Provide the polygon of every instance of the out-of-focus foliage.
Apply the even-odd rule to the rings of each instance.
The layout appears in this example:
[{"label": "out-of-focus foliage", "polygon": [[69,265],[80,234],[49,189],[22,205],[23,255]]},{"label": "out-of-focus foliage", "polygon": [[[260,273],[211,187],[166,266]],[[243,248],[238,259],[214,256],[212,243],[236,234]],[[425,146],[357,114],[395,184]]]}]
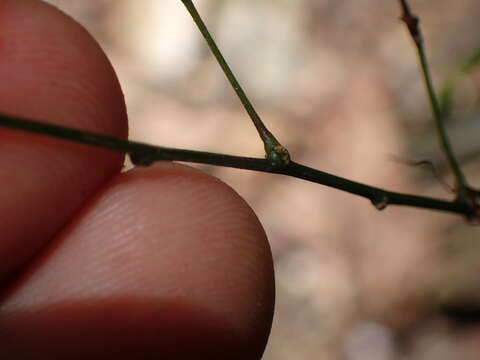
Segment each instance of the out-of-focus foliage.
[{"label": "out-of-focus foliage", "polygon": [[457,67],[443,85],[439,94],[441,110],[444,118],[446,118],[450,116],[452,112],[454,104],[453,104],[455,92],[455,88],[460,77],[468,74],[473,71],[477,69],[480,64],[480,48],[478,48],[470,54],[459,63]]}]

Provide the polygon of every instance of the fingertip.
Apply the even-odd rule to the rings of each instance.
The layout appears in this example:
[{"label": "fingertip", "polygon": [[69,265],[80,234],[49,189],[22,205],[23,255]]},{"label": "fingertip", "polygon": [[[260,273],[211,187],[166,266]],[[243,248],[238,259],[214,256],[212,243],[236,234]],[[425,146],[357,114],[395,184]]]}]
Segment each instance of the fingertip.
[{"label": "fingertip", "polygon": [[[45,2],[36,0],[6,0],[0,2],[0,99],[0,112],[41,121],[122,137],[127,137],[127,118],[123,96],[117,79],[111,65],[101,49],[87,31],[69,17]],[[5,281],[18,271],[44,245],[55,235],[89,196],[110,177],[122,168],[123,155],[108,151],[28,133],[0,128],[0,176],[2,180],[0,215],[0,231],[2,238],[0,245],[0,282]]]},{"label": "fingertip", "polygon": [[89,130],[102,132],[121,137],[125,137],[127,133],[127,123],[125,106],[121,89],[114,71],[106,55],[92,36],[79,24],[73,19],[48,3],[36,0],[5,0],[0,7],[0,45],[0,110],[6,113]]},{"label": "fingertip", "polygon": [[[253,212],[243,199],[224,183],[189,167],[168,163],[163,163],[151,168],[137,169],[120,175],[82,214],[72,227],[58,239],[56,248],[31,269],[27,281],[19,286],[7,301],[6,310],[20,312],[24,309],[53,308],[61,304],[73,304],[80,322],[55,324],[57,328],[70,329],[62,332],[62,344],[68,344],[78,337],[91,315],[96,318],[95,327],[88,337],[82,336],[83,342],[97,341],[97,332],[101,332],[103,344],[108,344],[112,338],[125,343],[124,354],[130,354],[139,349],[122,335],[131,333],[132,318],[143,320],[135,323],[141,337],[131,340],[154,352],[188,358],[200,350],[209,359],[259,359],[265,347],[272,321],[274,300],[274,286],[272,256],[263,228]],[[108,308],[116,314],[105,321],[97,316],[98,309],[105,309],[105,300],[117,304],[129,303],[129,310],[114,312],[115,304]],[[43,319],[37,323],[52,324],[56,319]],[[50,340],[56,337],[44,329]],[[115,331],[110,327],[115,317]]]}]

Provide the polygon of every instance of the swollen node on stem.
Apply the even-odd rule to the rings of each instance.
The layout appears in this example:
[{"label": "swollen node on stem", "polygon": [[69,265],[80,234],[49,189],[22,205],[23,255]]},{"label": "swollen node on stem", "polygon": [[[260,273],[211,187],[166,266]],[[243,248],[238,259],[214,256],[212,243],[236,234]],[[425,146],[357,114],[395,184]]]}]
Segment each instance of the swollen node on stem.
[{"label": "swollen node on stem", "polygon": [[282,145],[278,144],[279,145],[271,146],[272,147],[265,145],[266,157],[266,159],[270,162],[273,167],[276,167],[281,168],[287,166],[290,162],[290,156],[288,150],[284,147]]}]

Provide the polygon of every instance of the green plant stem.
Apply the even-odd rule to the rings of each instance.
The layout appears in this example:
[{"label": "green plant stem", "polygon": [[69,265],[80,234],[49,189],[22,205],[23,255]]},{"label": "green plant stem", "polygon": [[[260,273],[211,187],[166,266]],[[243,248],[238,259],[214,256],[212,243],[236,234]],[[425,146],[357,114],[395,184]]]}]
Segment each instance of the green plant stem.
[{"label": "green plant stem", "polygon": [[442,148],[455,178],[456,185],[456,189],[459,194],[463,193],[464,189],[469,188],[465,177],[453,152],[453,149],[447,136],[444,124],[444,118],[434,89],[426,56],[423,41],[423,37],[420,30],[418,17],[412,13],[408,4],[407,0],[399,0],[402,10],[402,14],[401,19],[404,21],[415,44],[420,63],[421,68],[428,95],[433,112],[437,135]]},{"label": "green plant stem", "polygon": [[244,107],[256,128],[258,133],[264,144],[267,159],[271,161],[274,166],[285,166],[291,160],[287,150],[275,137],[267,128],[256,111],[251,102],[240,85],[225,59],[219,49],[194,5],[191,0],[182,0],[183,3],[194,21],[228,80]]},{"label": "green plant stem", "polygon": [[290,161],[285,167],[272,166],[271,162],[266,159],[252,158],[205,152],[155,146],[91,132],[0,114],[0,126],[34,133],[121,152],[127,153],[134,164],[147,166],[157,161],[164,160],[208,164],[285,175],[324,185],[369,199],[379,211],[390,205],[401,205],[450,212],[471,217],[471,209],[466,203],[458,201],[449,201],[394,192],[356,182]]}]

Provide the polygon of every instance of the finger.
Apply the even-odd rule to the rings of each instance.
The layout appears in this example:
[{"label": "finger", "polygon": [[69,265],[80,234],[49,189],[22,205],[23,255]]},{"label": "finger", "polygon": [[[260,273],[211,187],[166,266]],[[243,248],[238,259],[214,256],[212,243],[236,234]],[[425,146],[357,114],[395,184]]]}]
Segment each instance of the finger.
[{"label": "finger", "polygon": [[30,359],[40,352],[47,358],[74,358],[103,359],[107,358],[204,359],[259,359],[264,348],[271,323],[274,299],[273,271],[271,254],[263,229],[248,205],[229,187],[215,179],[190,168],[165,162],[151,169],[139,169],[118,175],[115,181],[82,211],[78,218],[61,234],[16,286],[1,308],[3,329],[0,335],[0,355],[8,354]]},{"label": "finger", "polygon": [[[0,112],[124,137],[127,129],[126,113],[122,93],[112,68],[101,49],[82,27],[56,9],[39,0],[0,0]],[[0,282],[4,280],[22,265],[62,227],[81,205],[98,187],[119,170],[122,164],[122,156],[106,151],[26,133],[0,128],[0,177],[2,184],[0,191]]]}]

